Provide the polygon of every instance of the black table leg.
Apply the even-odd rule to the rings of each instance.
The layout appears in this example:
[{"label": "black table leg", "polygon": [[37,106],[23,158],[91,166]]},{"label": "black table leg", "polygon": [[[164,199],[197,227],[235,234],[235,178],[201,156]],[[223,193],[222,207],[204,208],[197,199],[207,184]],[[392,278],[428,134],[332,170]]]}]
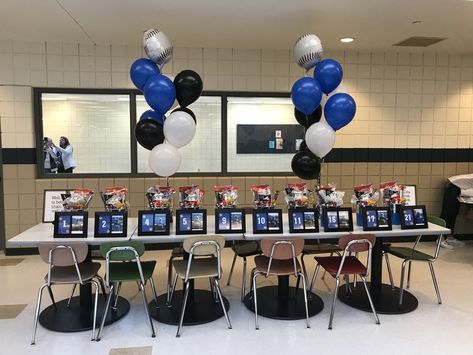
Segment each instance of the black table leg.
[{"label": "black table leg", "polygon": [[[258,314],[268,318],[286,320],[291,320],[306,319],[304,295],[302,289],[298,289],[289,286],[289,276],[278,276],[278,286],[269,286],[257,288]],[[323,310],[323,302],[321,298],[315,294],[311,293],[311,298],[308,302],[308,309],[309,317],[314,316]],[[253,293],[249,292],[245,297],[243,302],[250,311],[254,312],[254,304]]]},{"label": "black table leg", "polygon": [[[383,239],[378,237],[372,251],[371,277],[369,285],[370,292],[376,311],[381,314],[399,314],[408,313],[414,311],[418,305],[418,301],[416,297],[408,291],[404,290],[403,295],[403,303],[399,306],[399,294],[400,290],[397,286],[393,288],[389,285],[382,283],[382,263],[383,259],[382,255]],[[368,312],[372,311],[364,288],[360,279],[355,288],[354,283],[350,283],[351,293],[347,291],[345,285],[339,287],[338,297],[343,302],[352,307]]]},{"label": "black table leg", "polygon": [[[80,292],[79,296],[72,297],[70,307],[67,307],[68,299],[66,299],[56,302],[56,308],[52,305],[44,309],[39,316],[39,322],[45,328],[53,331],[62,332],[77,332],[91,330],[93,326],[93,316],[94,306],[93,308],[94,297],[91,284],[86,284],[79,287]],[[116,310],[110,309],[107,315],[105,325],[111,324],[120,319],[127,314],[130,308],[130,304],[126,299],[119,297]],[[98,305],[96,326],[99,327],[104,312],[105,304],[104,296],[99,295],[99,301]],[[89,252],[85,262],[89,262],[92,260],[90,247]],[[68,286],[59,286],[63,288]],[[72,292],[72,284],[70,286]]]}]

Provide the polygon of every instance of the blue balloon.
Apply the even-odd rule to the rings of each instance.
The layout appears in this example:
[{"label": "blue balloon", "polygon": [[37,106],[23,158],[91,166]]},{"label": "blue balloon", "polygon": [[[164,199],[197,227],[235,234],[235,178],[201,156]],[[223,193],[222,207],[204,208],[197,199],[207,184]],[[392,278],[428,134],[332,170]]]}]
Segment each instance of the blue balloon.
[{"label": "blue balloon", "polygon": [[311,115],[320,104],[322,97],[322,92],[320,86],[317,81],[312,78],[308,77],[304,77],[297,80],[294,84],[291,90],[291,97],[292,101],[297,109],[302,112],[306,115]]},{"label": "blue balloon", "polygon": [[343,71],[341,65],[336,61],[332,59],[325,59],[318,63],[315,69],[314,73],[314,77],[319,83],[323,92],[327,94],[331,92],[340,85],[343,75]]},{"label": "blue balloon", "polygon": [[327,101],[324,107],[325,120],[335,131],[347,125],[354,118],[356,111],[356,105],[355,101],[349,94],[343,93],[337,93],[330,97]]},{"label": "blue balloon", "polygon": [[159,68],[157,66],[154,62],[148,59],[144,58],[140,58],[135,61],[131,66],[130,71],[130,75],[131,79],[134,84],[139,90],[143,91],[146,83],[151,76],[160,74]]},{"label": "blue balloon", "polygon": [[156,75],[149,78],[144,88],[144,96],[149,106],[159,113],[159,114],[164,115],[172,106],[176,98],[176,92],[175,87],[172,81],[167,77],[163,75]]},{"label": "blue balloon", "polygon": [[147,110],[140,116],[140,120],[147,119],[152,119],[156,121],[162,125],[164,125],[164,123],[165,117],[159,113],[153,110]]}]

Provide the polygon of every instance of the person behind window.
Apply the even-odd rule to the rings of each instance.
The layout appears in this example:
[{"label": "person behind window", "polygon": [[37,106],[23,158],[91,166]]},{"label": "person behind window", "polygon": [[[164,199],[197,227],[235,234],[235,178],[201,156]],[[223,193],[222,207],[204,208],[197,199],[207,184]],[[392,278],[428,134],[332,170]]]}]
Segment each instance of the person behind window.
[{"label": "person behind window", "polygon": [[61,136],[60,138],[60,142],[59,147],[55,148],[61,153],[62,163],[63,168],[58,170],[59,173],[73,173],[73,170],[76,166],[76,164],[72,157],[73,149],[73,148],[69,141],[67,137]]},{"label": "person behind window", "polygon": [[52,139],[44,136],[43,143],[44,167],[45,173],[58,173],[58,165],[60,165],[60,154],[57,150],[53,143]]}]

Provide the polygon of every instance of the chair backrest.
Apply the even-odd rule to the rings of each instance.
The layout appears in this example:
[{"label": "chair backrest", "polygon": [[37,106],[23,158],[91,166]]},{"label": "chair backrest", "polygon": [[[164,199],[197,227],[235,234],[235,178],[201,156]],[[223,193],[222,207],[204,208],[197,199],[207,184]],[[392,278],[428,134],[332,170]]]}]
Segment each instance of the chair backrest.
[{"label": "chair backrest", "polygon": [[428,222],[441,226],[446,228],[446,221],[443,219],[439,217],[435,216],[428,215],[427,220],[428,218]]},{"label": "chair backrest", "polygon": [[[100,245],[100,249],[101,255],[105,258],[107,257],[107,253],[113,248],[128,247],[135,249],[139,256],[143,255],[145,251],[145,244],[139,241],[135,241],[127,240],[129,241],[112,242],[108,242]],[[134,252],[130,250],[117,250],[109,254],[109,261],[131,261],[136,259],[136,256]]]},{"label": "chair backrest", "polygon": [[[225,246],[225,240],[223,236],[217,235],[207,235],[205,236],[201,236],[191,237],[184,239],[183,244],[183,248],[188,254],[196,243],[214,242],[217,243],[221,251]],[[198,256],[211,255],[215,255],[217,250],[216,251],[215,245],[211,244],[202,244],[204,245],[199,245],[195,247],[192,251],[194,255]]]},{"label": "chair backrest", "polygon": [[44,262],[49,263],[50,252],[51,254],[51,266],[71,266],[75,264],[73,254],[74,253],[77,263],[82,263],[86,259],[88,252],[88,247],[87,243],[79,242],[72,242],[70,243],[43,243],[38,245],[38,248],[40,256]]},{"label": "chair backrest", "polygon": [[[263,254],[268,257],[279,260],[287,260],[297,256],[301,254],[304,247],[305,242],[303,238],[288,238],[284,239],[278,238],[270,238],[266,239],[261,239],[260,244],[261,250]],[[277,242],[281,241],[288,242],[290,243],[278,244],[274,247],[274,251],[272,256],[271,254],[273,250],[273,245]],[[294,256],[293,253],[293,246],[294,248]]]},{"label": "chair backrest", "polygon": [[347,247],[347,251],[352,252],[363,252],[369,250],[370,246],[367,242],[356,243],[349,245],[349,243],[355,240],[368,240],[371,244],[372,247],[375,244],[376,238],[373,234],[347,234],[349,235],[342,236],[339,240],[339,245],[340,249],[345,250]]}]

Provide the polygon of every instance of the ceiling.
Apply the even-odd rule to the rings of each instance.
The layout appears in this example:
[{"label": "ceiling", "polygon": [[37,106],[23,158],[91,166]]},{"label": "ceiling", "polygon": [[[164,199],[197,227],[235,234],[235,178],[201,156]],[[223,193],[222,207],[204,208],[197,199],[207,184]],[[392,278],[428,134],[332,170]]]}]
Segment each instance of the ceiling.
[{"label": "ceiling", "polygon": [[[142,31],[151,28],[158,28],[164,31],[172,41],[174,46],[183,47],[251,48],[280,49],[292,48],[294,42],[303,33],[315,33],[320,37],[326,50],[348,49],[401,50],[391,45],[412,36],[446,37],[448,39],[421,51],[473,53],[473,1],[458,0],[296,0],[281,2],[272,0],[67,0],[0,0],[0,39],[40,41],[76,42],[94,44],[112,44],[137,45],[141,43]],[[341,44],[338,39],[345,36],[356,37],[356,42],[349,44]],[[411,23],[420,19],[420,25]]]}]

